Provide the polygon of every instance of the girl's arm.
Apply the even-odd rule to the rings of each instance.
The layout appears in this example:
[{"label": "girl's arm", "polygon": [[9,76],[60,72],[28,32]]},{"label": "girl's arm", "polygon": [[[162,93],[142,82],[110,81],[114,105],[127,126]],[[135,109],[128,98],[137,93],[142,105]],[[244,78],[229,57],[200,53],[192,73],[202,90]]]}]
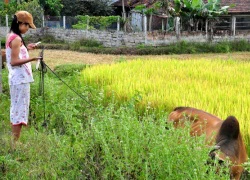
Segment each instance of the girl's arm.
[{"label": "girl's arm", "polygon": [[29,62],[41,59],[41,57],[36,57],[24,59],[19,59],[19,55],[21,44],[22,46],[21,42],[21,38],[19,37],[15,38],[11,43],[12,52],[11,55],[11,60],[10,64],[13,66],[19,66],[28,62]]}]

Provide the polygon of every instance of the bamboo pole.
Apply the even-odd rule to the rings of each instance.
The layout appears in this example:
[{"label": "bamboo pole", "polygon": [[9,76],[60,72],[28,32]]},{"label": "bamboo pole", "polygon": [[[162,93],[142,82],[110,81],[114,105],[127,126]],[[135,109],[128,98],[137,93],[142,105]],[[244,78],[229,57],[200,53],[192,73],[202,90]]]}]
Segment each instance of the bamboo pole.
[{"label": "bamboo pole", "polygon": [[0,43],[0,95],[2,92],[2,62],[3,64],[2,59],[1,44],[1,40]]}]

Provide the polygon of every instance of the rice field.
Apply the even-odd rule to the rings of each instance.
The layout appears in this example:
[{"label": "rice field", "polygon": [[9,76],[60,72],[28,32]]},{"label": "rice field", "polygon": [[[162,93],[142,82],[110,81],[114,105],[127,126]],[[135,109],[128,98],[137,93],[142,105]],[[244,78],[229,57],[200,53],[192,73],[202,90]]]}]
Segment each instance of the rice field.
[{"label": "rice field", "polygon": [[98,65],[84,70],[81,75],[82,83],[97,86],[104,89],[107,96],[113,91],[117,99],[122,101],[133,97],[139,94],[141,97],[140,105],[146,107],[151,107],[163,110],[168,114],[175,106],[189,106],[204,110],[213,114],[223,119],[230,115],[234,116],[239,120],[243,136],[245,141],[249,147],[250,139],[250,127],[249,122],[250,116],[249,112],[250,108],[250,62],[229,59],[225,60],[219,59],[209,59],[205,58],[181,60],[173,59],[147,59],[137,58],[136,60],[106,65]]}]

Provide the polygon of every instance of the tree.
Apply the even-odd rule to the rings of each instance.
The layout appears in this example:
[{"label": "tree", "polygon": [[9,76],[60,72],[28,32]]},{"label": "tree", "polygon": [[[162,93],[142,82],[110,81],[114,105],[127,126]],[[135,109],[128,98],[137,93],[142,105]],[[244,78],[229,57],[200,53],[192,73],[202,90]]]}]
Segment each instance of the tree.
[{"label": "tree", "polygon": [[208,0],[207,3],[204,3],[203,0],[174,0],[174,4],[170,9],[170,14],[175,17],[177,16],[180,17],[185,18],[190,20],[189,23],[190,26],[195,28],[196,31],[198,27],[198,23],[201,21],[203,22],[208,20],[212,25],[218,16],[225,14],[227,14],[228,10],[228,9],[233,6],[225,6],[221,7],[220,2],[221,4],[221,0]]},{"label": "tree", "polygon": [[63,7],[63,5],[61,1],[62,0],[39,0],[40,4],[44,9],[44,14],[47,15],[56,16],[60,15],[60,13]]},{"label": "tree", "polygon": [[72,16],[82,15],[97,16],[105,16],[112,15],[113,13],[113,9],[110,4],[110,0],[61,0],[62,4],[63,4],[64,8],[62,8],[61,15]]},{"label": "tree", "polygon": [[[5,20],[5,18],[2,18],[7,14],[11,16],[15,14],[16,11],[21,10],[25,10],[29,12],[33,15],[34,21],[35,24],[39,27],[40,24],[41,26],[42,19],[41,15],[43,14],[43,9],[40,5],[38,1],[39,0],[35,0],[31,1],[25,2],[20,3],[20,4],[15,1],[11,1],[7,4],[1,4],[0,2],[0,6],[1,10],[0,13],[0,17]],[[11,17],[10,20],[11,22]]]}]

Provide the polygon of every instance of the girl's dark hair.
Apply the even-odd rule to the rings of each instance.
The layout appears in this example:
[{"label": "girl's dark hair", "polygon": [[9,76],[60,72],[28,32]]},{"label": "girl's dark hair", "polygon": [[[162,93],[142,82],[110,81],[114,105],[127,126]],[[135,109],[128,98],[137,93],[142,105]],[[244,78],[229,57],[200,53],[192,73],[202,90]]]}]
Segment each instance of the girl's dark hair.
[{"label": "girl's dark hair", "polygon": [[13,32],[18,35],[19,35],[22,40],[23,43],[26,48],[28,47],[26,45],[23,38],[19,29],[19,24],[23,23],[22,22],[18,22],[17,17],[15,14],[11,24],[10,31],[8,32]]}]

